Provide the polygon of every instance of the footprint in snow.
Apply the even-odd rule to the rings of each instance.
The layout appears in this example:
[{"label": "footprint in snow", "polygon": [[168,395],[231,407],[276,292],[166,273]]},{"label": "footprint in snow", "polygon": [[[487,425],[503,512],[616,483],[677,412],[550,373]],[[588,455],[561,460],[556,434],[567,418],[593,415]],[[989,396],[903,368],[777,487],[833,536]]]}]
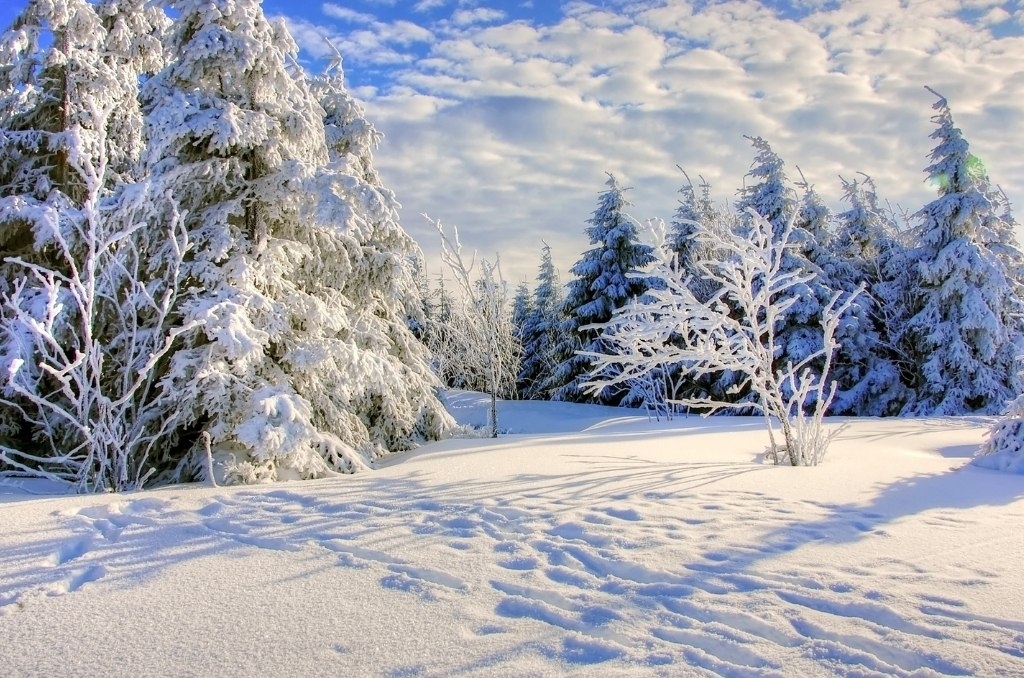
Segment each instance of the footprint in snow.
[{"label": "footprint in snow", "polygon": [[93,542],[92,537],[84,537],[80,538],[67,540],[61,544],[45,563],[48,565],[54,567],[62,565],[79,558],[86,554],[92,548]]}]

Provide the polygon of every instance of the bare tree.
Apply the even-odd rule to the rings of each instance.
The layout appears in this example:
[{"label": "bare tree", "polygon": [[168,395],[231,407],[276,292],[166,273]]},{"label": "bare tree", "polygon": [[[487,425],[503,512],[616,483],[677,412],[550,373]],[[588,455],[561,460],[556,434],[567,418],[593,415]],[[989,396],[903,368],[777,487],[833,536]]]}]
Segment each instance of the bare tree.
[{"label": "bare tree", "polygon": [[507,286],[501,274],[499,261],[479,260],[479,274],[474,280],[473,273],[477,263],[475,256],[467,263],[462,256],[462,248],[457,229],[453,228],[451,237],[446,234],[440,222],[424,217],[438,230],[442,247],[442,260],[453,274],[457,289],[451,300],[450,312],[446,314],[447,326],[438,331],[428,332],[428,345],[442,363],[462,376],[463,383],[479,385],[491,398],[488,424],[492,438],[498,435],[497,398],[514,396],[521,350],[508,299]]},{"label": "bare tree", "polygon": [[[701,397],[685,398],[675,403],[702,409],[709,414],[723,409],[757,407],[766,418],[770,443],[770,453],[777,464],[783,452],[791,465],[813,465],[821,462],[829,442],[821,422],[837,387],[828,378],[837,344],[834,335],[840,319],[860,290],[851,295],[835,294],[823,310],[820,319],[824,337],[823,347],[795,363],[775,364],[780,348],[775,334],[787,310],[798,301],[798,290],[813,277],[808,273],[783,268],[784,252],[795,246],[791,241],[794,219],[790,218],[778,241],[772,238],[772,224],[751,209],[749,230],[718,233],[697,223],[692,237],[720,253],[715,260],[701,259],[696,264],[696,274],[718,291],[707,301],[698,300],[688,276],[675,265],[665,241],[664,223],[652,224],[658,258],[645,276],[659,277],[664,284],[650,289],[645,300],[619,310],[611,321],[600,326],[618,350],[611,354],[585,353],[593,362],[593,377],[586,387],[596,391],[612,383],[624,383],[669,365],[678,365],[694,376],[731,370],[742,377],[732,392],[749,388],[756,397],[755,402],[731,402]],[[773,419],[777,421],[783,436],[782,446],[776,442]],[[601,377],[612,364],[621,368],[612,378]]]},{"label": "bare tree", "polygon": [[[85,186],[83,206],[25,212],[37,229],[43,229],[55,252],[53,266],[10,256],[6,261],[24,271],[0,301],[3,313],[0,335],[3,339],[5,376],[0,404],[15,409],[34,431],[39,449],[0,445],[0,464],[9,467],[3,474],[40,476],[71,485],[79,491],[116,491],[140,488],[150,474],[146,460],[156,444],[174,428],[173,399],[160,389],[158,363],[169,353],[176,337],[195,328],[196,323],[175,324],[171,318],[178,293],[179,268],[190,245],[173,198],[130,189],[122,196],[124,215],[141,205],[150,213],[160,212],[166,227],[159,265],[147,260],[135,235],[147,222],[115,219],[101,200],[107,168],[106,129],[113,104],[88,103],[89,126],[72,128],[67,162]],[[19,209],[16,200],[4,198],[0,209]]]}]

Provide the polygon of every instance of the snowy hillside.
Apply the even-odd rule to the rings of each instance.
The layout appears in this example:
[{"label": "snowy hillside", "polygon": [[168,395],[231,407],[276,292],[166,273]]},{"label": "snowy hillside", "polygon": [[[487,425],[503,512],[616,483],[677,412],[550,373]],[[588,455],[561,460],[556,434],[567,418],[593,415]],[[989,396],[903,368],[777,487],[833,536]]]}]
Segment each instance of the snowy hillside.
[{"label": "snowy hillside", "polygon": [[[0,486],[0,671],[6,675],[302,675],[306,676],[593,675],[863,676],[1024,675],[1024,580],[1019,576],[1024,545],[1024,477],[966,466],[989,422],[975,419],[848,420],[820,467],[790,468],[760,464],[765,438],[760,418],[685,418],[659,423],[620,409],[558,403],[502,402],[500,424],[513,433],[498,439],[451,439],[390,460],[376,471],[318,481],[229,488],[186,486],[115,496],[35,496],[13,485]],[[460,421],[484,422],[484,398],[452,393],[447,404]]]}]

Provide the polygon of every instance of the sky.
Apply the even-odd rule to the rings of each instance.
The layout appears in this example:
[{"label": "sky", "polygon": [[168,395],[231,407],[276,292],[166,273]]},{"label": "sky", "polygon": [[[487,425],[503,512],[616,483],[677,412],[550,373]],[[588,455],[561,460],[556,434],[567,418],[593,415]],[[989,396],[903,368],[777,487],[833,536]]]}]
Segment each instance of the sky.
[{"label": "sky", "polygon": [[[535,280],[542,242],[549,243],[564,282],[570,267],[588,246],[584,230],[610,172],[626,187],[637,220],[672,217],[685,178],[678,164],[696,184],[703,176],[718,201],[733,201],[754,156],[746,135],[765,137],[786,163],[791,180],[803,175],[833,209],[842,209],[840,176],[872,175],[883,199],[913,213],[935,195],[923,172],[934,144],[930,86],[946,97],[972,149],[1020,212],[1024,197],[1024,4],[1014,0],[776,0],[772,2],[697,0],[498,1],[494,0],[265,0],[265,13],[285,20],[300,48],[300,60],[312,72],[324,67],[330,39],[343,54],[347,83],[384,137],[374,164],[403,206],[402,224],[428,254],[428,268],[436,276],[438,239],[422,214],[459,228],[464,246],[490,258],[499,253],[507,281]],[[14,9],[3,8],[0,17],[6,25]]]}]

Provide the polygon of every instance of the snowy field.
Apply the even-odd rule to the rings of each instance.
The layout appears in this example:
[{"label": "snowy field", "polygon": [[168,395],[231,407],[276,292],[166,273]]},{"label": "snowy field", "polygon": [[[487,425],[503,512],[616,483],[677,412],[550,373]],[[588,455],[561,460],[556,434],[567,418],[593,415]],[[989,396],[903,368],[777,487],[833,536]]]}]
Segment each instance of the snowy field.
[{"label": "snowy field", "polygon": [[[760,418],[650,420],[627,411],[592,406],[503,402],[500,423],[514,432],[499,439],[443,441],[389,461],[378,471],[314,482],[223,488],[182,486],[123,496],[38,497],[10,484],[0,489],[0,671],[4,675],[389,676],[717,675],[734,676],[1024,676],[1024,477],[965,466],[985,433],[986,419],[847,420],[822,467],[771,467],[758,460],[767,440]],[[461,420],[483,423],[484,401],[474,394],[450,394],[449,405]]]}]

